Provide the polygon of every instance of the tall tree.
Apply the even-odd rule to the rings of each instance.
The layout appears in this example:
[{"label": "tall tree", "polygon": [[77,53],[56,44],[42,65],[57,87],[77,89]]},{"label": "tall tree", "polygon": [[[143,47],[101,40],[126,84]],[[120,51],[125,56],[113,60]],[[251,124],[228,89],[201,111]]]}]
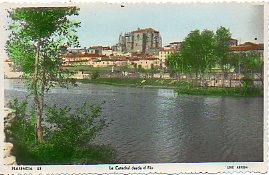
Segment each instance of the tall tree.
[{"label": "tall tree", "polygon": [[205,72],[211,72],[212,68],[216,65],[216,57],[214,53],[215,46],[214,33],[213,31],[205,29],[201,33],[202,44],[201,47],[201,55],[202,59],[201,63],[203,64],[201,67],[201,71],[204,75]]},{"label": "tall tree", "polygon": [[22,70],[27,79],[30,80],[28,88],[30,93],[34,98],[34,103],[36,108],[37,122],[37,135],[39,144],[43,142],[42,117],[43,113],[45,92],[49,90],[50,87],[57,85],[66,86],[66,79],[68,76],[61,68],[63,61],[61,53],[61,47],[63,46],[70,47],[79,45],[76,34],[76,29],[80,27],[80,23],[68,19],[68,16],[78,15],[79,8],[74,7],[41,7],[36,8],[17,8],[9,11],[9,17],[11,18],[11,22],[9,26],[11,33],[7,42],[6,47],[9,56]]},{"label": "tall tree", "polygon": [[201,48],[202,42],[202,40],[201,35],[199,30],[195,30],[191,32],[187,35],[187,36],[182,43],[181,50],[181,55],[185,65],[188,65],[188,69],[190,74],[195,73],[196,77],[197,78],[201,68],[202,64],[201,54],[202,46]]},{"label": "tall tree", "polygon": [[180,53],[173,55],[172,54],[170,59],[168,59],[170,67],[172,65],[177,68],[180,69],[188,70],[190,74],[190,75],[194,73],[195,73],[196,81],[198,77],[200,74],[200,78],[204,79],[204,74],[212,69],[212,68],[215,64],[214,47],[214,32],[209,30],[203,30],[201,33],[199,30],[195,30],[191,32],[190,32],[187,37],[183,41]]},{"label": "tall tree", "polygon": [[184,67],[184,61],[180,53],[181,52],[177,52],[169,54],[166,56],[166,60],[167,66],[172,74],[179,72],[179,73],[184,71],[185,70]]},{"label": "tall tree", "polygon": [[222,86],[224,86],[224,81],[227,74],[230,69],[231,64],[230,66],[229,53],[229,40],[231,37],[231,35],[230,30],[222,26],[217,29],[215,36],[216,45],[215,50],[215,54],[217,58],[217,62],[222,72]]},{"label": "tall tree", "polygon": [[255,75],[259,78],[262,84],[263,84],[263,64],[264,64],[262,59],[260,55],[257,51],[248,51],[250,52],[246,52],[245,55],[244,59],[242,59],[242,65],[241,72],[245,75],[243,76],[248,77],[253,80]]}]

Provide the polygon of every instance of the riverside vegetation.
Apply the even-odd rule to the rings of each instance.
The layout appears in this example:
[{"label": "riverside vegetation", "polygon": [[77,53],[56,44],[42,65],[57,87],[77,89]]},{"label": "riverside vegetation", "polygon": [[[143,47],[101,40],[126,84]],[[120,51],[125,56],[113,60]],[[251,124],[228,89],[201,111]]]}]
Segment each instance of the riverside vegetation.
[{"label": "riverside vegetation", "polygon": [[106,122],[104,118],[100,116],[101,112],[101,108],[100,105],[91,105],[85,104],[75,110],[71,110],[71,108],[53,106],[47,107],[44,113],[46,118],[43,126],[44,132],[44,141],[42,144],[38,144],[38,139],[36,133],[36,111],[30,108],[30,107],[26,100],[22,101],[16,99],[8,104],[14,111],[15,117],[11,125],[6,128],[5,132],[9,141],[14,143],[14,152],[18,164],[89,164],[108,163],[112,163],[115,156],[115,153],[113,148],[107,145],[91,145],[90,142],[95,137],[96,133],[106,126]]},{"label": "riverside vegetation", "polygon": [[147,78],[124,78],[115,77],[111,78],[103,78],[89,79],[85,79],[77,80],[78,82],[85,83],[93,83],[110,85],[123,86],[137,87],[156,88],[164,88],[175,89],[178,93],[180,95],[201,95],[222,96],[263,96],[263,91],[260,87],[256,87],[251,80],[242,80],[242,86],[240,87],[207,87],[193,86],[193,83],[186,81],[181,80],[181,81],[176,80],[172,79]]},{"label": "riverside vegetation", "polygon": [[[59,86],[66,87],[73,83],[70,80],[71,73],[61,68],[63,63],[61,48],[62,46],[71,47],[78,47],[79,43],[76,33],[80,23],[69,20],[68,16],[78,15],[79,9],[75,7],[50,7],[36,8],[32,7],[30,8],[17,8],[9,10],[9,15],[11,23],[9,26],[10,34],[9,39],[6,44],[6,49],[9,56],[14,62],[15,65],[23,71],[25,80],[27,80],[28,94],[34,99],[31,105],[24,101],[20,101],[16,100],[10,103],[10,108],[15,109],[15,117],[10,127],[6,130],[7,138],[14,143],[14,151],[18,164],[76,164],[109,163],[113,162],[114,156],[114,149],[108,146],[95,146],[90,143],[98,131],[107,125],[101,115],[101,107],[98,105],[85,105],[77,109],[70,109],[69,107],[49,106],[45,106],[45,95],[51,87]],[[240,88],[230,88],[226,87],[214,88],[194,86],[194,84],[188,81],[184,81],[157,79],[145,79],[135,78],[131,79],[115,78],[101,78],[97,72],[93,73],[91,79],[81,80],[83,82],[100,83],[118,85],[125,85],[153,87],[162,87],[177,88],[180,94],[209,95],[238,95],[242,96],[253,95],[261,95],[262,91],[253,85],[253,75],[256,74],[260,76],[261,82],[263,82],[263,62],[256,53],[237,54],[237,53],[230,54],[228,50],[228,40],[231,36],[229,30],[221,26],[216,32],[205,30],[201,32],[198,30],[192,31],[185,39],[182,44],[181,51],[168,56],[167,60],[168,66],[168,70],[172,73],[177,74],[184,72],[189,75],[191,80],[195,77],[196,82],[201,76],[203,82],[206,73],[212,72],[213,68],[218,67],[222,72],[222,81],[226,78],[227,73],[232,69],[237,70],[240,66],[240,71],[244,75],[243,86]],[[155,69],[148,73],[156,73]],[[138,70],[144,73],[149,71]]]},{"label": "riverside vegetation", "polygon": [[[229,41],[231,37],[231,32],[227,28],[220,26],[216,32],[206,29],[202,31],[198,30],[191,31],[184,40],[181,45],[180,51],[169,54],[166,59],[167,66],[167,70],[160,68],[152,68],[148,70],[124,67],[119,69],[118,71],[142,73],[150,74],[159,73],[165,71],[169,72],[172,78],[173,75],[174,79],[139,78],[127,78],[121,77],[103,78],[98,75],[98,71],[103,73],[109,74],[111,68],[101,68],[97,71],[97,68],[84,67],[77,68],[77,70],[84,71],[89,71],[91,74],[91,78],[84,80],[79,80],[83,82],[98,83],[114,85],[124,85],[142,87],[176,88],[179,94],[198,95],[217,95],[240,96],[263,96],[263,62],[262,57],[258,51],[251,51],[233,52],[229,50]],[[236,87],[226,87],[225,83],[230,73],[239,75],[238,80],[242,86]],[[210,76],[208,76],[216,73],[220,74],[221,78],[213,80],[220,80],[223,84],[219,87],[208,87],[207,82]],[[262,86],[256,86],[253,81],[258,78],[259,83],[260,81]],[[183,81],[180,77],[183,75],[187,77]],[[76,70],[76,68],[70,68],[70,72]],[[141,77],[138,74],[137,77]]]},{"label": "riverside vegetation", "polygon": [[70,74],[60,68],[63,63],[61,51],[62,46],[72,47],[79,46],[78,38],[76,35],[77,28],[80,27],[80,22],[69,20],[68,16],[78,15],[79,9],[75,7],[31,7],[29,8],[16,8],[9,11],[10,24],[9,25],[10,34],[9,39],[6,44],[6,50],[10,59],[14,61],[15,66],[19,67],[23,72],[24,77],[28,90],[28,99],[33,99],[31,105],[24,101],[16,100],[10,103],[9,107],[15,110],[15,117],[11,125],[6,131],[7,137],[14,145],[14,153],[18,164],[83,164],[110,163],[114,157],[114,150],[108,146],[97,146],[91,145],[90,141],[94,138],[95,134],[99,131],[106,125],[101,114],[101,109],[100,105],[85,105],[77,109],[70,109],[69,107],[49,106],[45,105],[45,94],[54,86],[67,87],[73,83],[69,80]]}]

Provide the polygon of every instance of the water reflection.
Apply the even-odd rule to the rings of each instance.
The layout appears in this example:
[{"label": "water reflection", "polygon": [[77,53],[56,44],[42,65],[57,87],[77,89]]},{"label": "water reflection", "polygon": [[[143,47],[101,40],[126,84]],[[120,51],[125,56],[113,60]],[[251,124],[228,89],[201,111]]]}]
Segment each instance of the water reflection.
[{"label": "water reflection", "polygon": [[[72,107],[76,107],[85,102],[100,103],[107,101],[103,106],[103,113],[111,123],[109,126],[99,133],[94,142],[98,144],[110,144],[117,150],[119,163],[180,162],[204,162],[237,161],[263,161],[263,98],[216,97],[196,96],[177,96],[173,90],[167,89],[152,89],[128,87],[119,87],[103,85],[86,84],[82,84],[78,87],[69,89],[55,88],[46,96],[46,103],[63,105],[68,105]],[[5,81],[5,102],[16,97],[25,98],[25,90],[21,83],[17,81]]]}]

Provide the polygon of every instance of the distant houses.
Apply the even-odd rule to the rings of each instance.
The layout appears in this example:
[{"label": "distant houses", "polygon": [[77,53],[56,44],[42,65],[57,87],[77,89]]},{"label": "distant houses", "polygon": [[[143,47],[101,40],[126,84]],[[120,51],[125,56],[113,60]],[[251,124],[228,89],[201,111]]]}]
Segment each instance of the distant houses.
[{"label": "distant houses", "polygon": [[[103,46],[97,45],[88,47],[78,48],[68,48],[63,46],[61,49],[63,56],[64,63],[63,66],[66,67],[87,66],[92,67],[118,67],[125,66],[131,68],[145,69],[147,70],[156,68],[165,70],[167,67],[166,60],[169,55],[176,52],[180,52],[182,42],[174,41],[162,46],[162,39],[159,31],[152,28],[139,29],[123,34],[120,34],[118,44],[111,46]],[[240,53],[247,54],[251,52],[259,53],[258,54],[262,60],[263,56],[264,45],[252,42],[246,42],[242,44],[239,44],[237,39],[231,38],[229,40],[229,50],[231,54],[236,53]],[[4,60],[5,68],[5,76],[13,76],[11,72],[15,72],[12,60]]]},{"label": "distant houses", "polygon": [[229,47],[229,49],[231,52],[232,53],[241,53],[246,54],[255,52],[257,56],[258,55],[263,61],[263,54],[264,48],[264,44],[260,44],[252,42],[245,42],[245,43],[238,45],[234,45]]},{"label": "distant houses", "polygon": [[[176,52],[179,52],[181,47],[181,42],[177,41],[171,42],[162,47],[161,46],[161,37],[159,31],[150,28],[144,29],[138,29],[134,31],[127,33],[123,35],[121,34],[119,38],[119,43],[111,47],[107,46],[92,46],[88,48],[67,48],[63,57],[65,62],[64,66],[76,66],[83,65],[93,67],[114,67],[126,66],[132,68],[152,69],[155,68],[167,68],[166,64],[166,60],[169,55]],[[263,60],[263,44],[259,44],[252,42],[246,42],[242,44],[238,44],[238,40],[231,38],[229,40],[229,51],[232,53],[239,53],[257,52],[260,56]]]}]

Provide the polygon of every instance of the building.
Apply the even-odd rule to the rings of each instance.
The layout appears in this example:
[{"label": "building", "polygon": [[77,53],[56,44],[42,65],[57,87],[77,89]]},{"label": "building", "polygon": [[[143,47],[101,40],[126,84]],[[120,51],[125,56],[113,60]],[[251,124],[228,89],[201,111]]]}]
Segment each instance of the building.
[{"label": "building", "polygon": [[160,65],[162,68],[166,68],[167,67],[166,64],[166,60],[168,56],[169,55],[178,51],[179,50],[173,49],[164,49],[160,51],[159,52],[159,56],[158,57],[160,61]]},{"label": "building", "polygon": [[230,38],[229,40],[229,44],[230,48],[232,46],[237,46],[238,44],[238,40],[233,38]]},{"label": "building", "polygon": [[154,57],[146,57],[144,58],[130,58],[129,61],[129,65],[131,65],[133,67],[137,68],[148,69],[159,68],[160,66],[160,60],[158,58]]},{"label": "building", "polygon": [[257,54],[263,61],[264,44],[260,44],[252,42],[246,42],[244,43],[239,45],[231,46],[230,45],[229,49],[231,52],[232,53],[239,53],[246,54],[255,52],[253,53]]},{"label": "building", "polygon": [[4,78],[20,78],[23,74],[23,72],[19,71],[15,66],[13,61],[9,59],[5,59],[7,60],[4,60],[3,64],[4,72]]},{"label": "building", "polygon": [[87,47],[81,48],[66,48],[65,53],[63,48],[65,47],[63,47],[61,48],[62,52],[64,52],[64,54],[83,54],[88,52],[89,51],[85,48]]},{"label": "building", "polygon": [[92,46],[90,47],[89,47],[87,51],[92,54],[100,54],[104,55],[109,56],[113,53],[112,50],[112,48],[108,46]]},{"label": "building", "polygon": [[67,54],[63,56],[64,61],[64,65],[62,66],[93,66],[93,68],[95,64],[93,64],[99,60],[106,59],[108,59],[108,56],[96,54],[86,53],[84,54]]},{"label": "building", "polygon": [[165,50],[169,49],[180,50],[181,46],[181,43],[183,42],[172,42],[164,46],[164,48]]},{"label": "building", "polygon": [[128,52],[147,53],[157,55],[162,46],[162,41],[161,37],[160,32],[151,28],[147,28],[143,29],[138,28],[137,30],[129,32],[124,34],[120,34],[118,43],[112,47],[113,51]]}]

